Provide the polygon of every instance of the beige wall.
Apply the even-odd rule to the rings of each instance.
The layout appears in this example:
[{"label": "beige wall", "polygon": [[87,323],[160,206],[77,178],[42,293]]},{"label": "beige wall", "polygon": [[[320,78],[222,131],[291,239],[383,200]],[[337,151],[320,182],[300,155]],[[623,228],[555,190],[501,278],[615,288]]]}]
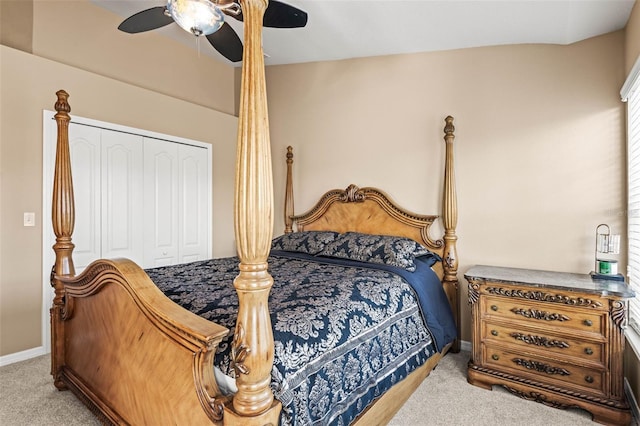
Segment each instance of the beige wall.
[{"label": "beige wall", "polygon": [[636,1],[625,29],[626,33],[625,56],[625,75],[630,71],[640,56],[640,2]]},{"label": "beige wall", "polygon": [[[0,356],[41,346],[41,290],[42,286],[41,247],[41,227],[22,228],[22,212],[34,211],[39,225],[42,209],[42,109],[52,109],[56,90],[63,88],[71,93],[72,112],[84,117],[214,143],[214,256],[234,255],[233,232],[227,225],[232,222],[233,172],[237,120],[234,116],[236,107],[236,75],[233,67],[203,54],[198,55],[183,45],[157,32],[129,35],[116,30],[123,18],[83,0],[70,1],[58,0],[2,0],[0,12],[0,41],[2,45],[2,96],[0,170],[2,174],[0,204]],[[34,55],[30,55],[3,46],[9,46]]]},{"label": "beige wall", "polygon": [[[56,90],[65,89],[70,93],[71,114],[94,119],[207,142],[213,144],[213,178],[214,184],[213,251],[215,256],[229,256],[235,253],[233,230],[227,224],[232,223],[233,187],[237,117],[200,106],[7,47],[0,45],[0,86],[2,90],[0,105],[0,311],[0,355],[5,355],[41,346],[42,278],[42,113],[44,109],[53,110]],[[32,228],[22,226],[23,212],[35,212],[37,226]]]},{"label": "beige wall", "polygon": [[32,46],[33,28],[33,2],[25,0],[2,0],[0,3],[0,44],[31,53]]},{"label": "beige wall", "polygon": [[[615,232],[625,235],[625,169],[624,108],[618,93],[624,79],[624,32],[620,31],[569,46],[537,45],[506,46],[270,67],[267,71],[272,150],[276,156],[284,154],[286,145],[294,146],[295,190],[297,212],[308,209],[326,189],[345,188],[349,184],[383,187],[402,206],[419,213],[435,213],[441,210],[444,117],[455,116],[456,134],[455,151],[459,206],[458,241],[461,277],[472,264],[488,264],[587,273],[593,269],[595,229],[599,223],[609,223]],[[470,341],[470,319],[465,281],[461,279],[462,339]],[[275,201],[283,198],[284,167],[281,162],[275,162]],[[282,206],[276,204],[276,233],[282,230]]]},{"label": "beige wall", "polygon": [[[163,35],[161,30],[132,35],[116,30],[123,18],[91,3],[87,0],[34,0],[33,5],[33,54],[73,66],[159,93],[229,114],[234,114],[235,108],[234,69],[230,63],[218,61],[204,54],[211,47],[206,40],[202,41],[200,55],[178,42]],[[149,5],[141,4],[143,9]]]}]

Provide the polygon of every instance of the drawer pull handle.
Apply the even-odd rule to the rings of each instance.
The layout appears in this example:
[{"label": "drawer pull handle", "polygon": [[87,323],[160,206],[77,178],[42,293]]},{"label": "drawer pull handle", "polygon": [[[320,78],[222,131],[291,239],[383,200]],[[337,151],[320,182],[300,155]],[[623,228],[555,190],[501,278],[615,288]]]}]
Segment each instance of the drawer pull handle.
[{"label": "drawer pull handle", "polygon": [[499,360],[500,357],[498,356],[500,355],[494,354],[492,355],[492,359],[496,361]]},{"label": "drawer pull handle", "polygon": [[584,352],[588,355],[592,355],[593,353],[593,349],[591,348],[585,348]]},{"label": "drawer pull handle", "polygon": [[586,376],[585,379],[586,382],[589,383],[593,383],[594,380],[592,376]]},{"label": "drawer pull handle", "polygon": [[498,336],[498,331],[496,330],[491,330],[491,334],[494,336]]},{"label": "drawer pull handle", "polygon": [[496,305],[491,305],[491,310],[496,311],[498,311],[498,306]]},{"label": "drawer pull handle", "polygon": [[592,321],[587,319],[588,320],[584,320],[583,323],[586,326],[592,326],[593,324],[593,322]]}]

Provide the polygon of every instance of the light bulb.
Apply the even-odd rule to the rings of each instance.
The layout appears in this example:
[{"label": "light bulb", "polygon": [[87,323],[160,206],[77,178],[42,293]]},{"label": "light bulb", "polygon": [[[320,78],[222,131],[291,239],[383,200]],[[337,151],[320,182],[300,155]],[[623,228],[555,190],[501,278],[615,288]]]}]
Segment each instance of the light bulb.
[{"label": "light bulb", "polygon": [[207,35],[211,34],[218,30],[224,23],[224,15],[217,6],[208,0],[168,0],[167,9],[174,20],[180,27],[196,36]]}]

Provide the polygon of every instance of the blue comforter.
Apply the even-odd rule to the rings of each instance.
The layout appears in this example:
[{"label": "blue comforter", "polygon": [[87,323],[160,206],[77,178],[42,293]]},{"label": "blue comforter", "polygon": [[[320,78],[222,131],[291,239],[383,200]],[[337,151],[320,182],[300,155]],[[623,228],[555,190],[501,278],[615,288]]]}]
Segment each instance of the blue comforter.
[{"label": "blue comforter", "polygon": [[[281,425],[348,425],[378,397],[421,365],[432,355],[456,338],[456,329],[450,308],[440,282],[427,263],[418,260],[415,273],[384,265],[309,256],[304,254],[274,251],[268,261],[274,284],[269,299],[275,344],[275,356],[272,374],[272,387],[275,397],[282,402]],[[239,301],[232,283],[238,272],[238,257],[231,257],[151,269],[146,272],[163,292],[175,302],[198,315],[234,330]],[[215,362],[224,373],[232,375],[230,346],[233,339],[231,334],[220,345]]]}]

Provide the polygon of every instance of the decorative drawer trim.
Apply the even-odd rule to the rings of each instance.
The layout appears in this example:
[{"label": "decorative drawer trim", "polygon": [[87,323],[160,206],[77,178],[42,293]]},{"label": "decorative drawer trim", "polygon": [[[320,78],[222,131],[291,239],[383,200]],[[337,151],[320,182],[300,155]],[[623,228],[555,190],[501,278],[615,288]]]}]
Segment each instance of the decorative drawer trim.
[{"label": "decorative drawer trim", "polygon": [[563,314],[555,313],[551,313],[544,311],[540,311],[535,309],[515,308],[510,309],[514,314],[524,316],[525,318],[541,320],[550,321],[558,321],[562,322],[565,321],[569,321],[572,319],[568,316]]},{"label": "decorative drawer trim", "polygon": [[600,308],[603,306],[600,301],[581,297],[570,297],[565,295],[548,293],[541,291],[533,291],[517,289],[510,289],[499,287],[487,287],[486,292],[490,294],[501,296],[546,302],[563,304],[566,305],[594,308]]},{"label": "decorative drawer trim", "polygon": [[534,401],[545,405],[550,407],[562,409],[577,408],[581,408],[576,404],[567,404],[556,401],[550,399],[545,395],[539,392],[532,390],[525,392],[516,389],[508,386],[505,384],[501,384],[501,386],[513,394],[519,397],[530,401]]},{"label": "decorative drawer trim", "polygon": [[514,332],[509,335],[516,340],[518,340],[528,344],[538,346],[549,348],[556,348],[565,349],[571,347],[567,342],[560,340],[550,339],[546,337],[542,336],[532,335],[523,334],[523,333]]},{"label": "decorative drawer trim", "polygon": [[533,370],[537,372],[545,373],[551,375],[568,376],[572,374],[565,368],[556,367],[540,362],[532,360],[528,360],[520,358],[513,358],[512,360],[515,364],[525,368],[529,370]]},{"label": "decorative drawer trim", "polygon": [[[546,383],[528,379],[522,377],[483,367],[470,363],[468,368],[482,374],[493,376],[497,379],[502,379],[527,385],[554,392],[605,406],[623,410],[627,410],[630,408],[626,400],[616,400],[598,397],[581,392],[573,391]],[[499,385],[506,387],[505,383],[495,383]]]},{"label": "decorative drawer trim", "polygon": [[479,289],[479,284],[472,282],[471,281],[468,285],[468,302],[471,306],[477,303],[479,299],[480,294]]},{"label": "decorative drawer trim", "polygon": [[627,324],[627,314],[626,303],[622,301],[615,301],[611,304],[610,311],[610,315],[613,322],[618,328],[622,329],[626,328]]}]

